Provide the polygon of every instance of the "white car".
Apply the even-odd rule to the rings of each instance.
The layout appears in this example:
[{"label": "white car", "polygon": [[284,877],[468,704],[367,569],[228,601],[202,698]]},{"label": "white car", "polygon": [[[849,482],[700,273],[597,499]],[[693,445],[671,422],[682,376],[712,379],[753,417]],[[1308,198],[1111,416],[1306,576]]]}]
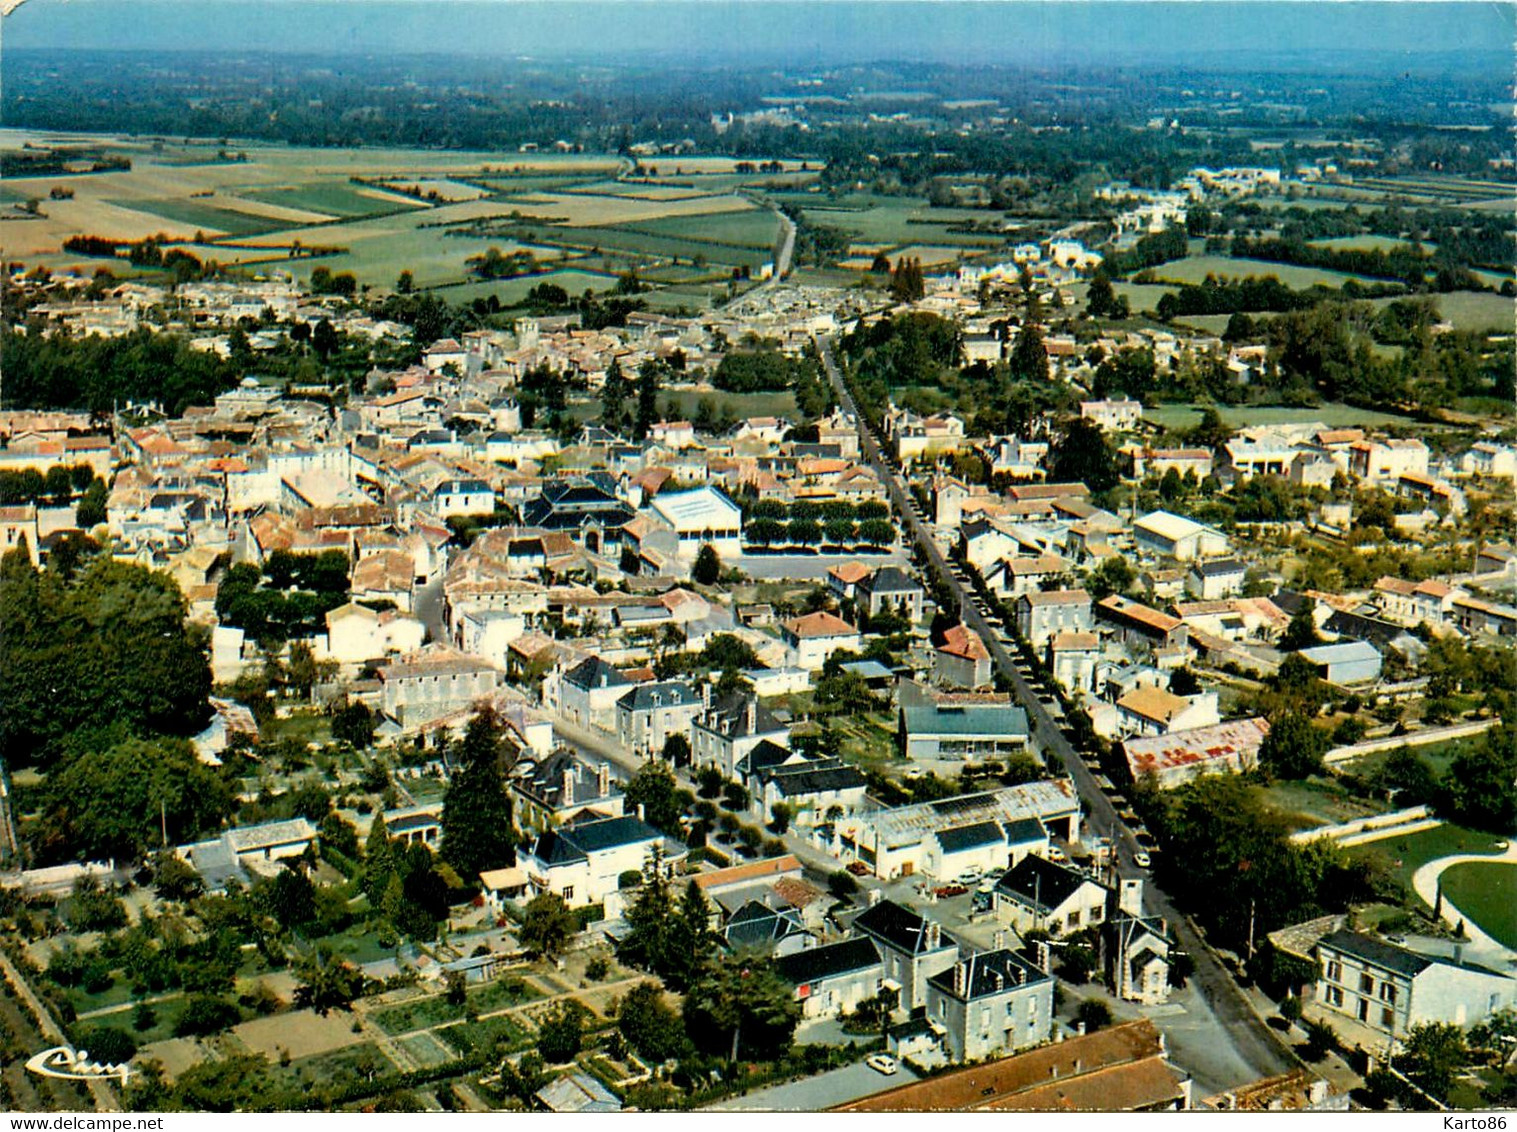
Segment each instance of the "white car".
[{"label": "white car", "polygon": [[899,1067],[895,1058],[883,1053],[875,1053],[865,1058],[865,1064],[883,1075],[895,1075],[898,1071]]},{"label": "white car", "polygon": [[1145,851],[1139,850],[1133,854],[1133,860],[1134,864],[1141,868],[1145,869],[1151,867],[1151,856]]}]

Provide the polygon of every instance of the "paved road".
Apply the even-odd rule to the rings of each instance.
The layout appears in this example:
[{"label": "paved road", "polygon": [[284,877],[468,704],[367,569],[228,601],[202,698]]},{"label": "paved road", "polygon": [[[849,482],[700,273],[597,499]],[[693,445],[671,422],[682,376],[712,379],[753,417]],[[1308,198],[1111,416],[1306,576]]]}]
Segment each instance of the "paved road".
[{"label": "paved road", "polygon": [[[863,456],[885,483],[906,534],[920,546],[929,568],[949,589],[960,608],[962,619],[983,638],[1000,672],[1010,680],[1017,699],[1027,711],[1034,741],[1046,752],[1055,753],[1074,782],[1085,806],[1088,824],[1099,833],[1112,835],[1124,873],[1131,875],[1145,872],[1132,862],[1138,846],[1131,830],[1122,822],[1115,809],[1034,688],[1003,643],[1004,631],[990,624],[983,605],[970,589],[960,567],[951,566],[934,541],[894,465],[887,463],[874,436],[843,381],[835,361],[830,340],[819,340],[820,355],[841,405],[857,419]],[[1295,1061],[1273,1033],[1252,1010],[1239,988],[1190,923],[1150,878],[1145,885],[1145,900],[1150,912],[1166,919],[1181,948],[1195,960],[1194,979],[1219,1024],[1218,1032],[1232,1042],[1240,1058],[1260,1076],[1273,1075],[1294,1067]]]},{"label": "paved road", "polygon": [[910,556],[896,549],[882,553],[792,554],[744,554],[731,558],[730,564],[741,569],[752,578],[760,580],[801,580],[822,582],[829,567],[856,560],[874,568],[885,565],[907,566]]},{"label": "paved road", "polygon": [[860,1062],[815,1076],[728,1099],[702,1110],[728,1112],[818,1112],[918,1080],[918,1076],[902,1065],[896,1074],[887,1076]]}]

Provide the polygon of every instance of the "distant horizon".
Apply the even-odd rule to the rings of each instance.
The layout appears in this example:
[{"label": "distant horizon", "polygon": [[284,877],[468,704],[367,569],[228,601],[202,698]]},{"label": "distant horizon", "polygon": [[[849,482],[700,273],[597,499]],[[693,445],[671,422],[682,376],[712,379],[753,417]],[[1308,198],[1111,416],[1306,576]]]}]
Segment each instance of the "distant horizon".
[{"label": "distant horizon", "polygon": [[1510,4],[1368,0],[1304,3],[1297,0],[1026,0],[975,3],[960,0],[298,0],[27,0],[4,20],[4,50],[253,53],[298,56],[453,56],[641,62],[677,61],[689,66],[788,65],[793,68],[874,63],[914,63],[1025,66],[1172,66],[1204,61],[1211,68],[1247,72],[1261,63],[1383,63],[1417,71],[1452,60],[1509,60],[1517,29],[1517,8]]}]

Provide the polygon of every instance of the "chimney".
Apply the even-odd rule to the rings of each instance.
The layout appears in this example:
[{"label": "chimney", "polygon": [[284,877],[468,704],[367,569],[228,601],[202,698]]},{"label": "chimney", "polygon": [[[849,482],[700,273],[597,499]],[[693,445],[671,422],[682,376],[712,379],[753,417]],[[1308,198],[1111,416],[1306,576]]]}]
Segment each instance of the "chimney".
[{"label": "chimney", "polygon": [[941,927],[939,923],[932,921],[927,923],[926,932],[926,940],[925,945],[927,950],[934,950],[941,946]]},{"label": "chimney", "polygon": [[709,710],[711,703],[711,699],[712,685],[708,682],[701,685],[701,695],[703,708]]},{"label": "chimney", "polygon": [[953,971],[953,980],[952,982],[953,992],[956,997],[964,995],[966,969],[970,961],[966,961],[955,964]]},{"label": "chimney", "polygon": [[748,699],[745,710],[746,729],[748,734],[752,734],[756,732],[756,721],[757,697],[753,696]]},{"label": "chimney", "polygon": [[1119,910],[1131,916],[1140,917],[1142,913],[1142,900],[1144,883],[1141,877],[1124,878],[1120,881],[1119,904]]},{"label": "chimney", "polygon": [[1077,1036],[1084,1036],[1086,1032],[1086,1024],[1082,1021],[1077,1021],[1075,1024],[1075,1032]]},{"label": "chimney", "polygon": [[571,762],[562,772],[562,803],[572,803],[574,799],[575,771],[574,766]]},{"label": "chimney", "polygon": [[1073,1072],[1078,1075],[1082,1069],[1082,1059],[1076,1058],[1073,1063]]},{"label": "chimney", "polygon": [[1004,949],[1006,943],[1006,934],[1004,930],[996,930],[993,935],[993,945],[996,950]]},{"label": "chimney", "polygon": [[645,806],[642,802],[637,805],[637,811],[636,816],[641,821],[645,820]]},{"label": "chimney", "polygon": [[609,764],[603,762],[598,765],[597,770],[597,774],[598,796],[605,797],[610,794],[610,775]]}]

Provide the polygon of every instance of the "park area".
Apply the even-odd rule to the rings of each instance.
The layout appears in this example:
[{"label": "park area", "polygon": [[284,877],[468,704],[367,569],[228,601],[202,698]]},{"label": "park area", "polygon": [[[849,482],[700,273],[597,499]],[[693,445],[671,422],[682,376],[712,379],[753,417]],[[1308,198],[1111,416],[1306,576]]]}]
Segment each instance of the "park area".
[{"label": "park area", "polygon": [[1440,881],[1445,898],[1477,923],[1484,931],[1506,947],[1517,950],[1517,865],[1505,862],[1468,862],[1452,866],[1441,874]]}]

